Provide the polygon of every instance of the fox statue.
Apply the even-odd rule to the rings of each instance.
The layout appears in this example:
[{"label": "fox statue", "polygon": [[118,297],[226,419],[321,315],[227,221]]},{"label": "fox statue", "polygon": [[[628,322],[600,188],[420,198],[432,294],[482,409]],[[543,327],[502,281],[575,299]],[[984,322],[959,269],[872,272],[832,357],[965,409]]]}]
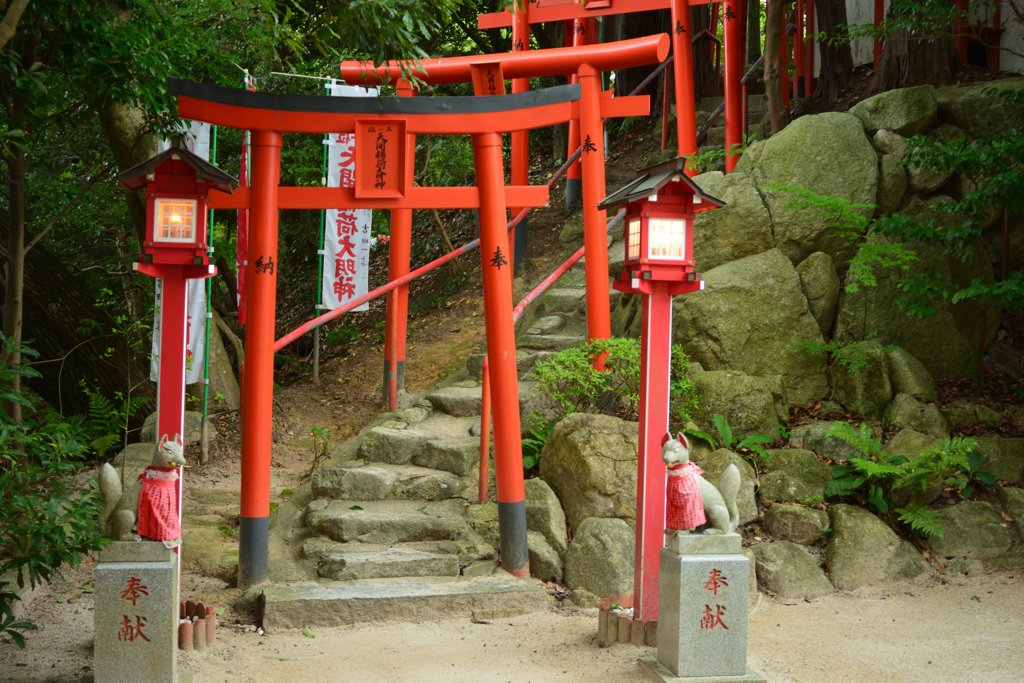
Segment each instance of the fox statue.
[{"label": "fox statue", "polygon": [[674,440],[669,432],[663,443],[662,458],[669,470],[670,483],[668,489],[667,512],[667,531],[675,532],[693,529],[707,522],[709,527],[704,530],[705,534],[731,534],[738,527],[739,515],[736,501],[741,482],[739,470],[731,463],[721,475],[717,488],[703,478],[701,469],[690,462],[687,443],[681,432]]},{"label": "fox statue", "polygon": [[[178,504],[175,492],[175,483],[179,477],[179,468],[185,464],[181,435],[175,435],[173,441],[164,436],[156,446],[152,463],[146,468],[137,481],[124,492],[118,472],[108,463],[101,468],[99,475],[99,487],[103,502],[98,521],[101,531],[107,532],[116,541],[139,540],[139,536],[150,540],[161,541],[169,548],[180,544],[181,530],[178,518]],[[138,522],[138,537],[131,532]]]}]

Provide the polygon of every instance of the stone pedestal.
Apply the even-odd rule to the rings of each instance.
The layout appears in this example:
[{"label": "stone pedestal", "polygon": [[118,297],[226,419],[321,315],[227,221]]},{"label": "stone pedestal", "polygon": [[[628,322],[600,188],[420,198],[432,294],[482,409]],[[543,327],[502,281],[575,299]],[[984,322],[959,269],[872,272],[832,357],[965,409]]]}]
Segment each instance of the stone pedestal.
[{"label": "stone pedestal", "polygon": [[659,611],[657,658],[640,660],[641,667],[649,678],[658,681],[687,681],[691,683],[724,683],[728,681],[765,681],[763,677],[747,668],[747,598],[750,566],[748,559],[741,552],[741,539],[738,534],[708,535],[682,533],[668,538],[660,556]]},{"label": "stone pedestal", "polygon": [[178,620],[178,556],[158,542],[113,542],[101,554],[95,570],[94,593],[95,644],[94,679],[96,683],[176,683],[177,630]]}]

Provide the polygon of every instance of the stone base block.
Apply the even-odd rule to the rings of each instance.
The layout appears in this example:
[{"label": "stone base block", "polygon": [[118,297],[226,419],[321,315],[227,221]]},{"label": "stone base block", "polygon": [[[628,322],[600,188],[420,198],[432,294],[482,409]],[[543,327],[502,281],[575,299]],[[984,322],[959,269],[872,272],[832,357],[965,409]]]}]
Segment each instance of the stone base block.
[{"label": "stone base block", "polygon": [[745,675],[737,676],[706,676],[680,678],[675,676],[655,658],[641,658],[638,663],[645,678],[656,683],[767,683],[767,678],[748,667]]}]

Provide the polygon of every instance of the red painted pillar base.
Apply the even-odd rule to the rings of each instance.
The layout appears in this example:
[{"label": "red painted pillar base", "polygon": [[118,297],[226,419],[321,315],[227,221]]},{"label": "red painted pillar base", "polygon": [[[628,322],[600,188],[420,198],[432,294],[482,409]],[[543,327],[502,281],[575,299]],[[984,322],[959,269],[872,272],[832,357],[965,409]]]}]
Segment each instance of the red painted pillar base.
[{"label": "red painted pillar base", "polygon": [[511,267],[503,189],[504,184],[502,158],[501,137],[497,132],[473,135],[474,155],[477,185],[480,193],[480,243],[490,387],[492,403],[501,558],[503,568],[514,576],[525,577],[529,575],[529,562],[521,442],[521,431],[514,329],[511,313],[513,307],[511,280],[508,274]]}]

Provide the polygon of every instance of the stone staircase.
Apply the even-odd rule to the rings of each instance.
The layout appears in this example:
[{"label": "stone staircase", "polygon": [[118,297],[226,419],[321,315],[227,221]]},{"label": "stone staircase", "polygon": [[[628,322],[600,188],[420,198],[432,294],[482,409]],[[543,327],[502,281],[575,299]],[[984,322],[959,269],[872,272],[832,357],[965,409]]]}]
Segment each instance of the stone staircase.
[{"label": "stone staircase", "polygon": [[[270,578],[275,584],[252,587],[241,599],[257,606],[265,629],[311,626],[332,626],[366,621],[438,618],[481,610],[521,612],[547,608],[549,598],[535,580],[513,578],[499,569],[497,504],[478,505],[482,354],[470,355],[465,366],[425,394],[403,396],[401,410],[380,416],[359,434],[336,447],[327,463],[272,516]],[[530,374],[536,362],[584,341],[586,332],[583,260],[527,309],[517,326],[520,408],[528,416],[541,394]],[[610,250],[611,272],[621,270],[623,247],[620,237]],[[488,479],[489,501],[496,499],[492,448]]]}]

